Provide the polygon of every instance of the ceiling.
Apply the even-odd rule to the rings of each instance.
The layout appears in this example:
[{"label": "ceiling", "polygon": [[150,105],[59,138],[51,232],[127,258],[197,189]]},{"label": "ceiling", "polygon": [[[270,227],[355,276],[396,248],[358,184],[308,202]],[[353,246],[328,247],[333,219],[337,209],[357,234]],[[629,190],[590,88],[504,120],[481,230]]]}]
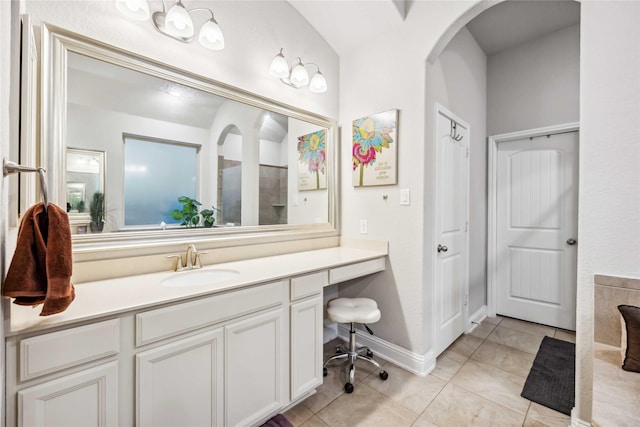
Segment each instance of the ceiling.
[{"label": "ceiling", "polygon": [[578,2],[572,0],[556,1],[506,1],[488,9],[470,22],[467,27],[487,56],[512,47],[576,24],[580,23],[580,6]]},{"label": "ceiling", "polygon": [[[291,5],[320,33],[334,50],[340,55],[363,44],[382,28],[392,32],[404,23],[405,13],[411,13],[409,6],[413,1],[431,1],[425,0],[288,0]],[[536,1],[524,0],[509,0],[488,9],[469,23],[468,28],[487,55],[525,42],[578,23],[580,19],[580,9],[579,2],[572,0],[540,0]]]},{"label": "ceiling", "polygon": [[[95,108],[204,129],[210,129],[217,111],[225,102],[235,102],[216,95],[136,71],[74,53],[68,55],[68,103]],[[282,143],[288,131],[288,116],[273,112],[263,115],[263,121],[259,133],[260,139]],[[239,133],[238,128],[234,126],[228,133]]]}]

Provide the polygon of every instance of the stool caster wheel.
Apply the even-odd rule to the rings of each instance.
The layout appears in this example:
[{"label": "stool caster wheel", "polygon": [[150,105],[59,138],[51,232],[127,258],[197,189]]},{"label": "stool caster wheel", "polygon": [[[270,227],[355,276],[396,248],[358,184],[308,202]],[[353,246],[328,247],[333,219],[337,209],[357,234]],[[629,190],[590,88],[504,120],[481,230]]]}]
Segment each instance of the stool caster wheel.
[{"label": "stool caster wheel", "polygon": [[366,356],[370,358],[373,358],[374,354],[373,353],[370,349],[367,349]]},{"label": "stool caster wheel", "polygon": [[348,382],[344,385],[344,389],[346,393],[352,393],[354,391],[354,387],[352,383]]},{"label": "stool caster wheel", "polygon": [[325,367],[323,367],[323,377],[326,377],[328,374],[327,368]]},{"label": "stool caster wheel", "polygon": [[387,380],[388,378],[388,373],[386,371],[382,371],[379,373],[379,377],[383,380]]}]

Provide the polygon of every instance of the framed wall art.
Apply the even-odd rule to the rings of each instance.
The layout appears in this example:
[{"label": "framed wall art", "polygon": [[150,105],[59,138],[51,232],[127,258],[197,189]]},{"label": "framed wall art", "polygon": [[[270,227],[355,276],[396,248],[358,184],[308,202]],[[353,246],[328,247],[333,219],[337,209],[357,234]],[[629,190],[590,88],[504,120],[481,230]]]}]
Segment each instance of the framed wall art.
[{"label": "framed wall art", "polygon": [[297,150],[299,155],[298,166],[298,191],[327,189],[326,164],[326,130],[323,129],[303,136],[298,137],[298,143]]},{"label": "framed wall art", "polygon": [[353,163],[352,183],[354,187],[392,185],[397,183],[397,129],[398,109],[387,111],[367,116],[353,121],[352,159]]}]

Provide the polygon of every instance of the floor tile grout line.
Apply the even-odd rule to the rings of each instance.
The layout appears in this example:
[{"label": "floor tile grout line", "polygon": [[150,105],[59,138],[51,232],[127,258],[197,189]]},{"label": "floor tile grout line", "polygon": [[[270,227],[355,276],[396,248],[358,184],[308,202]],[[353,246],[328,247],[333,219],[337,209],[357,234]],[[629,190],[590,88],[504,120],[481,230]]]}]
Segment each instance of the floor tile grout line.
[{"label": "floor tile grout line", "polygon": [[[452,351],[457,357],[453,361],[459,365],[458,369],[448,378],[441,377],[431,371],[428,375],[433,377],[443,382],[443,386],[436,392],[426,404],[423,410],[417,413],[412,409],[405,406],[400,402],[380,391],[373,386],[367,383],[372,375],[377,373],[376,369],[369,371],[364,371],[365,375],[353,384],[367,386],[378,392],[385,400],[394,401],[410,412],[415,418],[410,425],[414,426],[425,414],[433,404],[441,395],[443,390],[451,385],[472,394],[482,400],[509,410],[519,415],[523,415],[521,411],[498,402],[488,399],[481,395],[455,383],[454,380],[459,373],[472,359],[474,363],[483,364],[499,370],[509,375],[513,375],[517,377],[524,378],[523,376],[513,372],[507,371],[487,361],[483,361],[475,358],[483,345],[488,342],[494,345],[502,346],[512,350],[532,354],[520,348],[512,346],[502,342],[497,342],[489,338],[499,326],[503,326],[507,329],[533,337],[539,338],[544,336],[538,334],[534,334],[518,329],[510,328],[501,324],[504,319],[500,318],[498,323],[487,322],[487,326],[492,326],[485,329],[491,329],[485,337],[469,334],[480,341],[478,345],[474,347],[469,356]],[[348,397],[346,393],[342,390],[335,398],[328,402],[316,411],[312,411],[308,408],[311,415],[300,424],[306,423],[315,416],[322,422],[330,427],[335,427],[318,414],[339,399]],[[529,400],[521,426],[524,426],[529,416],[531,410],[532,404]],[[558,333],[558,329],[554,327],[552,335],[544,335],[554,337]],[[383,365],[390,362],[384,359],[378,361]],[[459,363],[460,358],[464,358],[464,362]]]}]

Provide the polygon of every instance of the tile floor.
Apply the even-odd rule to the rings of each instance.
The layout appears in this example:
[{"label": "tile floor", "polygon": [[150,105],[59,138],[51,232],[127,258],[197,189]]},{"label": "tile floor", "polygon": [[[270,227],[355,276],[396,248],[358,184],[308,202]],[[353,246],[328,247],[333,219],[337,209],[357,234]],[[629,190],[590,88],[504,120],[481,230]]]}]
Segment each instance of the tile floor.
[{"label": "tile floor", "polygon": [[[285,413],[286,417],[297,427],[384,426],[446,427],[479,426],[516,426],[520,427],[565,426],[570,425],[570,417],[524,399],[520,394],[532,363],[544,335],[575,342],[574,333],[508,318],[486,318],[471,334],[462,336],[437,358],[437,367],[427,377],[419,377],[390,363],[379,360],[389,375],[388,381],[381,381],[378,374],[365,365],[357,365],[355,390],[351,395],[343,392],[346,372],[338,366],[330,368],[323,384],[316,393]],[[324,346],[326,355],[333,353],[337,340]]]},{"label": "tile floor", "polygon": [[624,358],[619,347],[614,347],[596,342],[595,345],[594,364],[593,407],[593,420],[603,426],[636,426],[640,424],[638,413],[640,405],[640,380],[638,373],[625,371],[620,368]]}]

